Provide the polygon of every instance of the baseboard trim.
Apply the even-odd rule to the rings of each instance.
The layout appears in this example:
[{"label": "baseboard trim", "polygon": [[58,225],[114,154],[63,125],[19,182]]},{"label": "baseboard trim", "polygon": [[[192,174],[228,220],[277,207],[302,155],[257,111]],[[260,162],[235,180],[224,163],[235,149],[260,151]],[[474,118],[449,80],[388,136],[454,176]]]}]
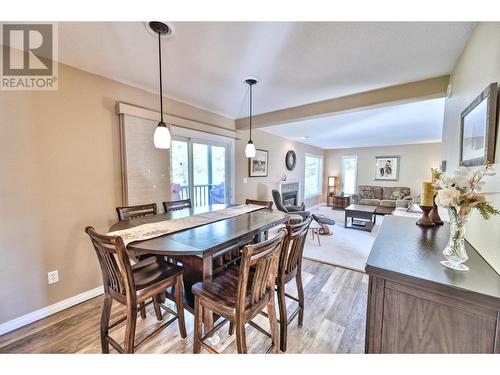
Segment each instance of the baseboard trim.
[{"label": "baseboard trim", "polygon": [[14,319],[6,322],[0,325],[0,335],[2,335],[22,327],[39,320],[54,314],[58,312],[83,302],[103,294],[103,287],[101,286],[82,293],[59,302]]}]

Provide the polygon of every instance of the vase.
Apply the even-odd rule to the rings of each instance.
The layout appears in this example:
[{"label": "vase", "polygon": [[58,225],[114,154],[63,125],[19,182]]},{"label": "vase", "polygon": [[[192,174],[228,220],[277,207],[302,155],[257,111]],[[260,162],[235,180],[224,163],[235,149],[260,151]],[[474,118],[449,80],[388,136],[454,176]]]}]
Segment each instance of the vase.
[{"label": "vase", "polygon": [[440,262],[442,265],[451,269],[459,271],[467,271],[470,269],[464,264],[468,259],[465,247],[465,237],[466,225],[469,219],[470,209],[461,208],[458,210],[454,207],[449,207],[448,211],[450,223],[450,235],[448,243],[446,247],[443,251],[443,255],[448,260]]}]

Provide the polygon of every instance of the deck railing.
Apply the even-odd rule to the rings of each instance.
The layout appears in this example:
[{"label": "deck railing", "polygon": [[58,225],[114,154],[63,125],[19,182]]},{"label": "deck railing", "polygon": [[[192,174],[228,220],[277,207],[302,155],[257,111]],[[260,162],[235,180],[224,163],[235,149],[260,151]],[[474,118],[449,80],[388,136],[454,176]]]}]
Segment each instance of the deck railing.
[{"label": "deck railing", "polygon": [[[203,206],[219,203],[224,203],[224,195],[225,197],[224,185],[204,184],[198,185],[193,185],[193,192],[192,203],[194,207]],[[180,199],[186,199],[190,197],[189,186],[183,185],[185,186],[181,186],[180,193]],[[216,191],[222,189],[222,195],[220,191]]]}]

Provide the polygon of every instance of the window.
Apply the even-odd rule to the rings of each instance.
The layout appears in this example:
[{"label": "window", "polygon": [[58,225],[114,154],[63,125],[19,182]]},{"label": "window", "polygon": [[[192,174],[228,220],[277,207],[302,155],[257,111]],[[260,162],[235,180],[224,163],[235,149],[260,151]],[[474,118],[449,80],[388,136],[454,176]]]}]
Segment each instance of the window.
[{"label": "window", "polygon": [[208,135],[191,130],[173,127],[173,136],[171,150],[171,172],[172,200],[191,198],[193,206],[197,207],[212,204],[230,203],[232,199],[231,193],[232,179],[232,161],[234,157],[233,141],[220,136]]},{"label": "window", "polygon": [[322,189],[323,159],[321,156],[306,154],[305,157],[305,179],[304,194],[306,198],[321,194]]},{"label": "window", "polygon": [[356,192],[357,178],[357,156],[343,156],[342,161],[342,191],[346,194],[353,194]]}]

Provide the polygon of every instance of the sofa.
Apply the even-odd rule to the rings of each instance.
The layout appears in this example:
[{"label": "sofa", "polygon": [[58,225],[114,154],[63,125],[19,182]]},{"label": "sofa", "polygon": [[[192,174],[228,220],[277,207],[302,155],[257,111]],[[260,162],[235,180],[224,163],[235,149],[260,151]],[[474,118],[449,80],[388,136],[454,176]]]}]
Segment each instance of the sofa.
[{"label": "sofa", "polygon": [[376,214],[390,214],[397,208],[395,207],[407,208],[413,198],[409,187],[392,187],[365,185],[360,185],[357,192],[351,196],[351,203],[365,205],[377,206]]}]

